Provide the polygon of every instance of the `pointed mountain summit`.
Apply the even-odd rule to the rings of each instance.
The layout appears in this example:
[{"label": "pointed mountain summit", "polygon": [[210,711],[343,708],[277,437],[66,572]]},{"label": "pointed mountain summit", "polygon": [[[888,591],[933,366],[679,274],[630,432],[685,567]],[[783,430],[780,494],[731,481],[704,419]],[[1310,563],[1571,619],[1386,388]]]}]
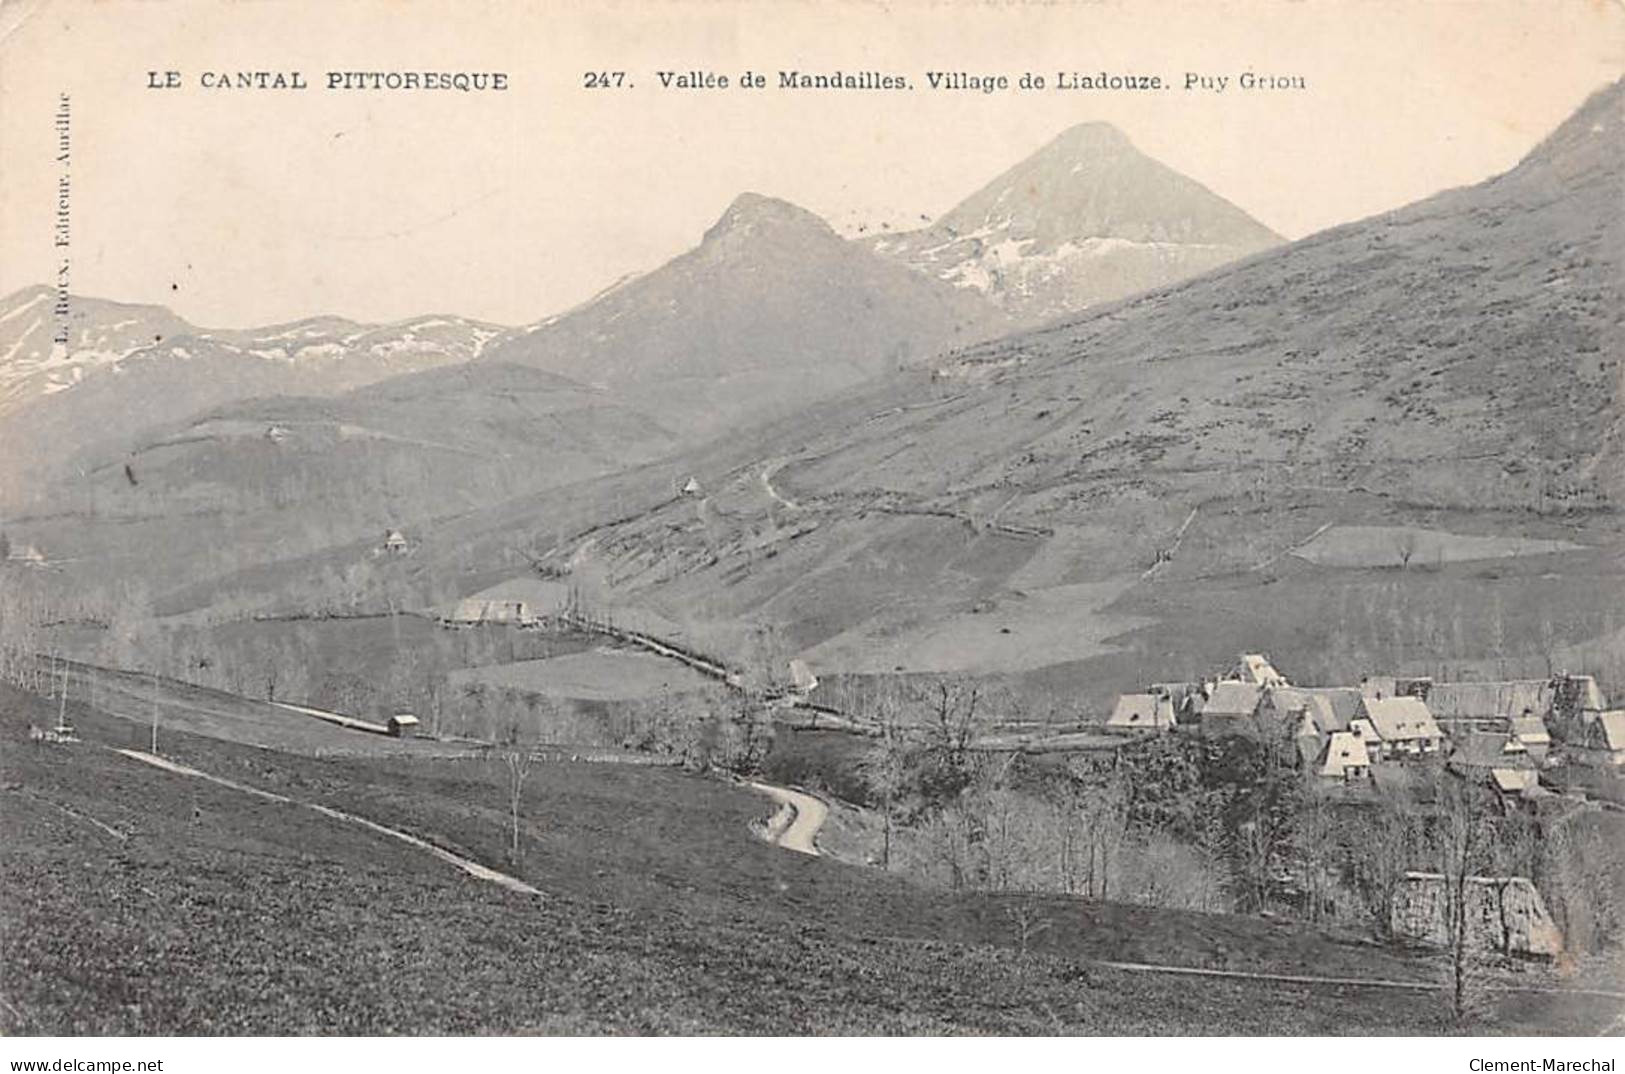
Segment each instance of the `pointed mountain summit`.
[{"label": "pointed mountain summit", "polygon": [[1140,152],[1123,133],[1107,123],[1086,123],[1072,127],[979,190],[926,229],[866,240],[876,251],[962,287],[978,290],[1023,322],[1037,321],[1180,280],[1280,243],[1280,237],[1208,189]]},{"label": "pointed mountain summit", "polygon": [[489,359],[529,365],[607,388],[693,436],[708,434],[741,422],[762,420],[909,361],[925,358],[943,347],[984,338],[1006,322],[981,296],[917,273],[839,237],[820,217],[782,200],[748,192],[737,197],[704,234],[700,245],[651,272],[618,285],[586,304],[519,333],[490,350]]},{"label": "pointed mountain summit", "polygon": [[783,200],[750,192],[738,195],[714,225],[705,232],[703,242],[710,243],[743,238],[783,237],[798,230],[812,233],[833,235],[832,228],[817,215]]}]

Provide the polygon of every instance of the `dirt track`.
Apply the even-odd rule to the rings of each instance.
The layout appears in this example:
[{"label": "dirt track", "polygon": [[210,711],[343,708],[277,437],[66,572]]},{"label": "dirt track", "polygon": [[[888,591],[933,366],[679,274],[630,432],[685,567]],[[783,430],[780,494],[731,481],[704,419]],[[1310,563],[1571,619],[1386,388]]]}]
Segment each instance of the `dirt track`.
[{"label": "dirt track", "polygon": [[357,824],[430,853],[478,879],[489,881],[521,894],[540,895],[540,891],[525,882],[404,832],[346,812],[314,803],[303,802],[208,773],[146,752],[128,749],[115,749],[117,753],[134,760],[183,776],[202,779],[233,790],[283,804],[305,806],[334,819]]},{"label": "dirt track", "polygon": [[771,798],[791,814],[787,824],[772,841],[783,848],[815,856],[821,855],[815,844],[816,835],[829,814],[827,805],[816,797],[803,792],[762,783],[753,782],[748,785]]}]

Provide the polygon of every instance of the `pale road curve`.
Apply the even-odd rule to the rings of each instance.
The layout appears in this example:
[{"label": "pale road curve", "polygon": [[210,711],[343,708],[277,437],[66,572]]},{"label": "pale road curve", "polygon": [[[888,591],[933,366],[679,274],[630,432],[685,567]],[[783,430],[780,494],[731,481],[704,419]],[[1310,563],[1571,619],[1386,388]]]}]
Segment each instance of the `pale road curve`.
[{"label": "pale road curve", "polygon": [[789,823],[772,841],[777,845],[786,849],[814,856],[821,855],[815,844],[816,835],[828,816],[828,806],[821,800],[804,792],[753,781],[749,787],[767,796],[792,813]]},{"label": "pale road curve", "polygon": [[382,825],[367,819],[319,804],[304,802],[227,779],[141,751],[120,748],[113,751],[129,758],[180,775],[204,780],[240,792],[283,804],[306,807],[332,818],[357,824],[425,851],[458,868],[475,878],[491,882],[521,894],[540,896],[542,892],[523,881],[451,852],[408,833]]},{"label": "pale road curve", "polygon": [[776,462],[770,461],[765,464],[760,474],[761,484],[772,499],[789,509],[798,509],[799,505],[781,494],[772,483],[772,476],[787,463],[782,460]]}]

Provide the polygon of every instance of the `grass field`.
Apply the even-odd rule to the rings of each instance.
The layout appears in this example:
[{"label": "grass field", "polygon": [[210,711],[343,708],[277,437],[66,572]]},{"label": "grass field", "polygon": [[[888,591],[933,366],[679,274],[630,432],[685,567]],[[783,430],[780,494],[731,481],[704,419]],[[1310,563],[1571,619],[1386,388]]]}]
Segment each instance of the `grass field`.
[{"label": "grass field", "polygon": [[[70,747],[29,747],[19,729],[46,706],[8,689],[0,697],[0,829],[0,934],[6,1033],[712,1032],[1427,1033],[1452,1030],[1440,998],[1402,991],[1165,977],[1102,968],[1098,958],[1413,980],[1432,977],[1432,965],[1350,939],[1266,921],[1170,913],[1056,898],[945,896],[869,870],[784,852],[752,838],[747,828],[772,806],[738,785],[665,771],[542,764],[527,784],[521,861],[506,864],[502,776],[493,764],[450,760],[317,760],[175,733],[164,750],[179,761],[302,801],[336,805],[522,876],[545,893],[528,898],[470,878],[423,852],[297,806],[278,804],[139,765],[102,747],[143,744],[141,728],[74,707],[86,741]],[[1618,1012],[1604,1001],[1505,1002],[1480,1032],[1594,1032]],[[1031,951],[1020,952],[1013,921],[1017,912],[1051,922]]]},{"label": "grass field", "polygon": [[608,649],[598,649],[540,660],[522,661],[454,672],[449,676],[454,689],[471,682],[560,698],[605,701],[646,699],[706,688],[713,681],[677,661],[639,651]]}]

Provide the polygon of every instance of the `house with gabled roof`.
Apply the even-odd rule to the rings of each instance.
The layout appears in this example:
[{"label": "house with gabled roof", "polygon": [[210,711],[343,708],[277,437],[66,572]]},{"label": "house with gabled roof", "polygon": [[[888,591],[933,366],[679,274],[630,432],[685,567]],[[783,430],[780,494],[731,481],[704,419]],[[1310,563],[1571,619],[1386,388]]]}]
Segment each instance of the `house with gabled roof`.
[{"label": "house with gabled roof", "polygon": [[1347,720],[1340,720],[1331,699],[1321,690],[1288,686],[1277,686],[1266,689],[1259,711],[1260,718],[1284,726],[1296,727],[1301,716],[1307,714],[1323,734],[1347,729]]},{"label": "house with gabled roof", "polygon": [[1289,685],[1285,677],[1273,667],[1265,654],[1241,654],[1233,676],[1241,681],[1262,687]]},{"label": "house with gabled roof", "polygon": [[1378,740],[1376,759],[1388,760],[1437,754],[1443,747],[1443,733],[1430,712],[1427,704],[1418,698],[1409,696],[1391,697],[1366,697],[1362,699],[1360,719],[1366,720]]},{"label": "house with gabled roof", "polygon": [[1584,736],[1578,745],[1570,748],[1576,761],[1598,767],[1617,768],[1625,767],[1625,710],[1613,710],[1600,713],[1584,730]]},{"label": "house with gabled roof", "polygon": [[1123,731],[1142,731],[1153,732],[1173,729],[1175,723],[1175,714],[1173,704],[1170,698],[1149,693],[1120,694],[1105,726],[1109,729]]},{"label": "house with gabled roof", "polygon": [[1456,774],[1477,782],[1487,781],[1495,770],[1533,771],[1535,764],[1517,737],[1510,734],[1489,732],[1474,732],[1458,736],[1453,741],[1447,767]]},{"label": "house with gabled roof", "polygon": [[1551,737],[1545,721],[1538,715],[1513,717],[1510,723],[1510,732],[1532,759],[1538,764],[1543,763],[1549,754],[1551,743]]},{"label": "house with gabled roof", "polygon": [[1435,684],[1429,692],[1427,701],[1431,712],[1440,725],[1454,731],[1508,731],[1512,719],[1525,716],[1543,717],[1551,711],[1555,697],[1552,683],[1546,680],[1530,679],[1486,682],[1451,682]]},{"label": "house with gabled roof", "polygon": [[1347,783],[1370,780],[1371,775],[1371,761],[1366,742],[1359,736],[1350,731],[1341,731],[1331,734],[1317,772],[1322,778],[1332,779]]},{"label": "house with gabled roof", "polygon": [[1227,680],[1216,683],[1210,696],[1204,701],[1201,712],[1201,729],[1204,736],[1217,737],[1234,734],[1258,735],[1257,713],[1263,696],[1263,687],[1252,683]]}]

